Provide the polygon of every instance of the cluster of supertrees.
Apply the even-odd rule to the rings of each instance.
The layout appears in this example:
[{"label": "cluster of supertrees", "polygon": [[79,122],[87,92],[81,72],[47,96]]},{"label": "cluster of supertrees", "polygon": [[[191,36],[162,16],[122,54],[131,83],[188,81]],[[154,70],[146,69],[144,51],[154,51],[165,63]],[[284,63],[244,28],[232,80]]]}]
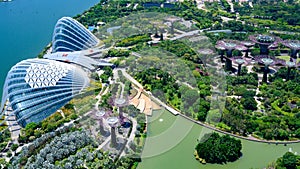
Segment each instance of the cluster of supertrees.
[{"label": "cluster of supertrees", "polygon": [[[287,75],[286,80],[289,80],[290,72],[292,68],[300,67],[300,63],[297,63],[297,55],[300,50],[300,41],[296,40],[282,40],[279,38],[274,36],[268,35],[256,34],[258,35],[253,35],[249,36],[250,41],[224,40],[218,41],[215,47],[221,51],[221,60],[222,62],[225,56],[225,60],[226,58],[225,65],[225,69],[228,71],[232,70],[232,62],[235,62],[238,66],[237,76],[241,74],[241,65],[246,64],[257,63],[264,66],[263,82],[267,82],[267,74],[270,66],[288,66],[288,71]],[[275,57],[269,56],[269,51],[277,49],[280,43],[285,46],[291,49],[290,56],[290,60],[286,61]],[[249,56],[249,50],[256,44],[258,44],[260,48],[260,53],[258,56],[252,57]],[[235,50],[245,52],[245,56],[237,56],[233,57],[232,52]],[[223,55],[226,53],[226,56]]]},{"label": "cluster of supertrees", "polygon": [[232,54],[234,50],[245,51],[248,49],[238,41],[234,40],[221,40],[217,42],[216,47],[218,49],[222,51],[223,51],[221,54],[221,59],[223,62],[224,54],[224,50],[226,52],[226,56],[225,58],[226,60],[225,65],[225,69],[228,70],[232,70],[232,60],[229,58],[232,58]]},{"label": "cluster of supertrees", "polygon": [[116,127],[117,127],[124,124],[126,120],[121,109],[123,107],[127,106],[128,104],[128,98],[126,97],[111,97],[108,102],[111,106],[115,106],[117,108],[118,112],[118,116],[114,116],[113,114],[114,114],[112,110],[108,109],[109,110],[103,109],[96,111],[93,115],[92,113],[92,118],[98,121],[100,129],[100,133],[103,135],[107,135],[108,133],[104,128],[104,119],[109,126],[110,126],[111,130],[111,147],[117,148],[116,147],[118,146],[116,134]]}]

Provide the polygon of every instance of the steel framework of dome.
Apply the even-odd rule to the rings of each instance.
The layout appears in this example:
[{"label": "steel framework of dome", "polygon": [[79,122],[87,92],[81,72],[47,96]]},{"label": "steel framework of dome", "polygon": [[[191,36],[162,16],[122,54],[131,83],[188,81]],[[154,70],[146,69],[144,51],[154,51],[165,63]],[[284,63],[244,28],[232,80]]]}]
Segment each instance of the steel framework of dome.
[{"label": "steel framework of dome", "polygon": [[74,63],[78,65],[82,66],[91,70],[97,68],[95,67],[99,66],[99,62],[87,56],[84,56],[81,51],[76,51],[74,52],[59,52],[47,54],[43,56],[43,58],[53,60],[61,61],[69,63]]},{"label": "steel framework of dome", "polygon": [[74,19],[70,17],[64,17],[60,19],[59,19],[56,24],[54,30],[52,40],[52,51],[55,52],[62,51],[60,52],[73,51],[78,51],[90,48],[96,46],[99,42],[99,40],[87,29],[80,23]]},{"label": "steel framework of dome", "polygon": [[[89,85],[89,79],[83,70],[73,65],[45,59],[28,59],[20,62],[11,68],[7,75],[3,89],[3,93],[1,105],[1,109],[2,111],[1,116],[5,115],[10,116],[16,116],[17,121],[22,127],[31,122],[39,122],[54,113],[60,108],[70,101],[74,96],[80,93],[83,89]],[[9,107],[13,110],[10,112],[6,111]]]}]

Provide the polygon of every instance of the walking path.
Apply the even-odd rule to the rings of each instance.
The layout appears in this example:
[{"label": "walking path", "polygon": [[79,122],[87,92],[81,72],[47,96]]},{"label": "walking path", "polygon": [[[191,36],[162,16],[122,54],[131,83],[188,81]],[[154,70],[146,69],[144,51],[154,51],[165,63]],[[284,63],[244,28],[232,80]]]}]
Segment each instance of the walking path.
[{"label": "walking path", "polygon": [[96,150],[99,150],[103,148],[111,139],[111,137],[107,137],[105,141],[100,145],[98,146]]},{"label": "walking path", "polygon": [[[129,137],[127,139],[125,147],[128,147],[126,148],[130,149],[129,144],[132,142],[134,142],[135,135],[136,131],[137,123],[136,119],[130,117],[126,117],[131,120],[132,124],[132,130]],[[120,156],[121,157],[126,155],[125,151],[123,151]]]},{"label": "walking path", "polygon": [[[210,125],[193,119],[183,114],[178,111],[167,105],[157,98],[153,96],[150,92],[147,92],[148,95],[149,93],[150,98],[156,101],[157,102],[167,110],[171,112],[172,114],[176,116],[178,115],[192,122],[202,126],[209,129],[225,134],[227,134],[229,135],[237,138],[246,140],[256,142],[272,144],[285,144],[300,143],[300,140],[290,141],[271,141],[259,139],[254,137],[250,135],[247,137],[242,136],[238,135],[228,132],[221,130],[215,127]],[[123,69],[119,69],[117,70],[121,70],[124,76],[130,81],[137,86],[141,87],[142,89],[142,85],[138,82]]]},{"label": "walking path", "polygon": [[6,118],[7,118],[6,122],[9,130],[11,134],[11,136],[12,142],[17,143],[18,143],[18,139],[20,134],[21,127],[19,125],[16,120],[16,117],[11,115],[12,111],[12,109],[7,109],[6,114]]},{"label": "walking path", "polygon": [[187,32],[172,38],[170,38],[171,41],[179,39],[187,36],[191,36],[199,34],[200,31],[201,33],[201,30],[196,30],[188,32]]},{"label": "walking path", "polygon": [[230,8],[231,12],[235,12],[234,7],[234,6],[231,0],[227,0],[227,1],[230,6]]}]

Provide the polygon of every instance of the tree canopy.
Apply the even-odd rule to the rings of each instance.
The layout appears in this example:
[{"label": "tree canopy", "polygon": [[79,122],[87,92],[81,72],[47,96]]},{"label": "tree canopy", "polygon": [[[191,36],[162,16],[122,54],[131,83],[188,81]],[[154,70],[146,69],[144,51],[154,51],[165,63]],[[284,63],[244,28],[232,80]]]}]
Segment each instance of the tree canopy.
[{"label": "tree canopy", "polygon": [[199,143],[197,144],[196,149],[199,158],[203,159],[208,163],[216,163],[223,164],[221,163],[231,162],[235,161],[240,158],[242,154],[241,152],[242,146],[241,141],[231,137],[228,135],[221,136],[217,133],[213,132],[215,133],[210,134],[210,133],[205,135]]}]

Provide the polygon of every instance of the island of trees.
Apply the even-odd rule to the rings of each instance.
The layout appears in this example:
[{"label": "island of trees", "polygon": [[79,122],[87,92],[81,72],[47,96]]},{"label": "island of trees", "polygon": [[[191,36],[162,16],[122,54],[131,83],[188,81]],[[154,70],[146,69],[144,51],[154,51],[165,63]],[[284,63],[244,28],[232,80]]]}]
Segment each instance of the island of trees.
[{"label": "island of trees", "polygon": [[290,150],[284,154],[284,155],[280,157],[275,161],[272,162],[265,168],[270,169],[299,169],[300,167],[300,156],[296,153],[298,152],[293,152],[291,148],[290,149]]},{"label": "island of trees", "polygon": [[281,157],[277,159],[276,164],[276,169],[298,169],[300,166],[300,156],[295,154],[296,153],[290,152],[285,153],[282,157]]},{"label": "island of trees", "polygon": [[241,141],[237,139],[233,138],[228,135],[225,135],[221,136],[218,134],[214,132],[215,133],[210,133],[205,135],[196,146],[195,155],[197,160],[198,160],[202,163],[216,163],[221,164],[235,161],[241,157],[242,155],[241,151],[242,147]]}]

